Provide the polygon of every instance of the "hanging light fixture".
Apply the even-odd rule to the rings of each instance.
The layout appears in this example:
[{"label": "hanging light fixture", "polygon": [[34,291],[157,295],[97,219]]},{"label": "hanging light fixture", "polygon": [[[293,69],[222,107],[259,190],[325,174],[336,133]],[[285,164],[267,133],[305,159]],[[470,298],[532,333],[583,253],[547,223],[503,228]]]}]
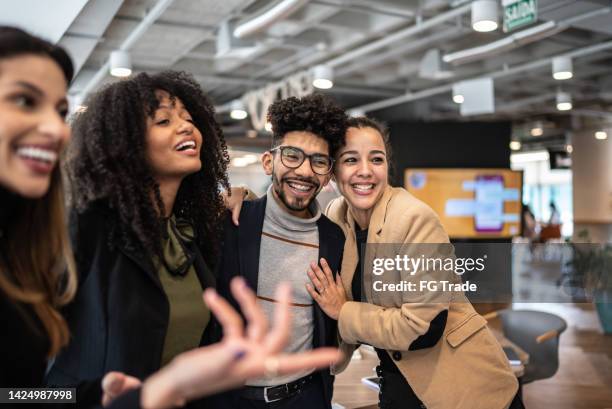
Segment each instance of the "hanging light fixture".
[{"label": "hanging light fixture", "polygon": [[559,111],[565,111],[570,110],[573,108],[571,95],[567,92],[559,91],[557,94],[556,98],[557,108]]},{"label": "hanging light fixture", "polygon": [[318,65],[313,68],[313,80],[312,85],[317,88],[322,89],[329,89],[333,87],[333,70],[330,66],[324,65]]},{"label": "hanging light fixture", "polygon": [[608,136],[606,132],[604,131],[598,131],[596,132],[595,133],[595,138],[599,140],[603,140],[607,139]]},{"label": "hanging light fixture", "polygon": [[463,94],[460,88],[461,88],[460,83],[455,83],[457,84],[453,84],[452,91],[452,96],[453,102],[458,103],[456,104],[461,104],[463,103],[465,99]]},{"label": "hanging light fixture", "polygon": [[557,57],[553,58],[552,63],[552,75],[555,80],[565,80],[569,79],[573,77],[573,73],[572,60],[570,57],[560,56],[562,57]]},{"label": "hanging light fixture", "polygon": [[471,9],[471,14],[472,26],[475,31],[482,32],[488,32],[496,30],[498,27],[498,2],[494,0],[476,0],[472,2]]},{"label": "hanging light fixture", "polygon": [[534,125],[530,131],[531,136],[537,137],[543,135],[543,125],[541,121],[536,121],[534,124]]},{"label": "hanging light fixture", "polygon": [[248,115],[247,111],[245,110],[244,105],[241,100],[235,100],[231,102],[230,107],[231,108],[230,115],[231,118],[237,120],[241,120],[245,119]]},{"label": "hanging light fixture", "polygon": [[130,54],[126,51],[122,50],[116,50],[111,52],[110,57],[110,75],[117,77],[126,77],[132,74],[132,67]]}]

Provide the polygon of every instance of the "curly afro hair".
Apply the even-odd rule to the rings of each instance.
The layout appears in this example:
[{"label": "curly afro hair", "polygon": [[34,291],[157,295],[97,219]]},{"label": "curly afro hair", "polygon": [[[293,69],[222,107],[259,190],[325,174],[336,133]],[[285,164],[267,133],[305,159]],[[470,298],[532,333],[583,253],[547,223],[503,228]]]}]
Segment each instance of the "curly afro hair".
[{"label": "curly afro hair", "polygon": [[167,71],[152,75],[142,73],[130,79],[111,84],[91,96],[86,103],[87,109],[75,117],[73,124],[73,136],[67,160],[67,171],[71,186],[72,201],[78,211],[83,211],[96,201],[101,201],[118,217],[111,229],[110,243],[119,240],[129,245],[139,245],[151,255],[161,255],[162,221],[160,214],[165,214],[159,188],[146,157],[147,116],[152,118],[159,105],[155,90],[165,90],[171,97],[180,99],[192,117],[195,125],[204,137],[204,146],[200,154],[202,166],[199,171],[184,178],[177,194],[172,213],[192,221],[196,234],[196,241],[207,261],[214,267],[218,256],[221,225],[225,207],[219,191],[220,187],[229,188],[227,173],[229,158],[223,134],[214,117],[214,109],[201,88],[191,75],[183,72]]},{"label": "curly afro hair", "polygon": [[333,158],[337,151],[344,143],[348,117],[345,112],[334,100],[321,94],[312,94],[301,98],[292,97],[274,102],[269,108],[267,118],[272,125],[273,133],[273,147],[278,146],[286,133],[293,131],[304,131],[313,133],[327,141],[330,149],[330,154]]}]

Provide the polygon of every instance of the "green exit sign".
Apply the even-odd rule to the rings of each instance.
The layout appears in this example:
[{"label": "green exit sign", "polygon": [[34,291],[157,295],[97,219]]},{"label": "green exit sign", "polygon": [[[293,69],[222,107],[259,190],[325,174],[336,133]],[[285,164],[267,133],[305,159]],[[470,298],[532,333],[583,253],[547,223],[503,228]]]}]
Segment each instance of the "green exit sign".
[{"label": "green exit sign", "polygon": [[537,0],[503,0],[502,3],[504,11],[504,21],[503,28],[504,32],[508,32],[520,27],[533,23],[537,20]]}]

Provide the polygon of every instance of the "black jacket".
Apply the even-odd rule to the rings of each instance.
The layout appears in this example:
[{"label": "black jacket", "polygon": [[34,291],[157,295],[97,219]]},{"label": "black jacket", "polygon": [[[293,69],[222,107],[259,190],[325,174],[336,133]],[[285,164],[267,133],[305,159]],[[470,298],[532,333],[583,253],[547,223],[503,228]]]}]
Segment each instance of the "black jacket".
[{"label": "black jacket", "polygon": [[[61,386],[75,385],[83,381],[97,379],[110,371],[119,371],[143,379],[159,369],[169,318],[169,303],[151,259],[143,250],[119,243],[109,243],[109,230],[115,221],[113,212],[100,203],[96,203],[83,213],[72,212],[70,219],[70,232],[79,274],[79,287],[75,300],[64,310],[72,336],[69,346],[58,355],[47,379],[47,384]],[[203,289],[215,285],[211,280],[212,274],[206,274],[207,266],[200,253],[195,247],[196,257],[194,266]],[[209,344],[215,336],[217,324],[212,319],[202,337],[201,345]]]},{"label": "black jacket", "polygon": [[[44,387],[44,375],[47,364],[47,355],[49,347],[49,341],[43,325],[30,305],[12,300],[0,289],[0,317],[2,317],[3,329],[0,333],[0,387],[27,388],[37,388]],[[101,387],[99,379],[91,382],[84,382],[79,384],[76,398],[81,407],[101,409]],[[8,224],[21,199],[0,186],[0,241],[2,237],[2,231]],[[133,390],[116,399],[105,409],[136,409],[140,407],[140,390]],[[4,403],[0,407],[24,409],[31,408],[41,408],[42,404],[14,403]],[[75,403],[56,403],[52,406],[57,409],[74,409]],[[11,274],[5,271],[0,274],[6,274],[9,279]],[[0,259],[5,256],[0,252]]]},{"label": "black jacket", "polygon": [[[243,276],[251,289],[257,290],[260,248],[267,198],[263,197],[253,201],[245,201],[242,208],[238,228],[233,224],[229,216],[226,221],[224,242],[220,270],[218,274],[218,290],[221,295],[229,299],[236,308],[237,304],[229,292],[229,281],[235,276]],[[335,275],[340,270],[345,239],[342,230],[323,215],[316,221],[319,232],[319,259],[325,257]],[[325,346],[337,346],[337,322],[329,318],[315,302],[313,310],[314,320],[313,348]],[[331,403],[333,391],[333,378],[328,368],[320,371],[324,386],[325,401]]]}]

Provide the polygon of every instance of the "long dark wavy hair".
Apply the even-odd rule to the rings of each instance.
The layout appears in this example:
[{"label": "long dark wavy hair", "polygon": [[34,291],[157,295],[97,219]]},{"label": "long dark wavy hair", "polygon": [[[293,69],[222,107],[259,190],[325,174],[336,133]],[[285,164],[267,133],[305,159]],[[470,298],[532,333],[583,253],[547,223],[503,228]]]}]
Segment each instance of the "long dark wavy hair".
[{"label": "long dark wavy hair", "polygon": [[152,75],[142,73],[132,78],[111,84],[91,96],[86,102],[85,112],[77,114],[73,122],[73,137],[67,161],[68,176],[71,183],[72,202],[78,211],[83,211],[95,202],[103,201],[118,218],[116,225],[111,228],[110,244],[119,239],[130,245],[139,245],[152,256],[161,254],[163,204],[158,185],[146,156],[146,119],[153,116],[159,105],[155,90],[161,90],[182,101],[203,137],[203,146],[200,153],[201,169],[183,179],[174,204],[173,213],[192,222],[196,235],[196,242],[210,265],[214,268],[219,250],[220,232],[225,206],[219,191],[221,187],[229,189],[227,170],[229,158],[225,141],[220,127],[214,118],[214,109],[201,88],[191,75],[183,72],[167,71]]}]

